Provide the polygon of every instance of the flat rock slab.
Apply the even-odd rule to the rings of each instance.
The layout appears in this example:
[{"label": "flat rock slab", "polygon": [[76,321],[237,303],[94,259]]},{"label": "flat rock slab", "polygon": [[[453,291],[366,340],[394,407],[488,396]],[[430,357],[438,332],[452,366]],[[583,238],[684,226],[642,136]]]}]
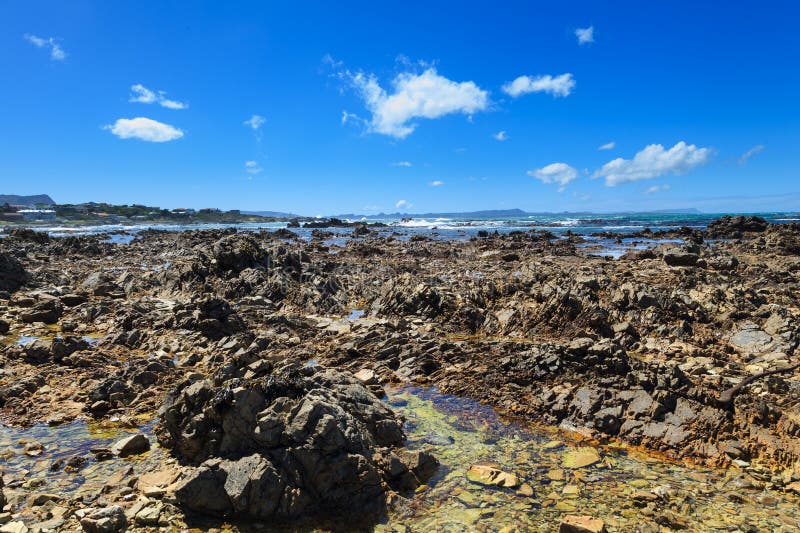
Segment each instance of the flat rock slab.
[{"label": "flat rock slab", "polygon": [[605,533],[606,529],[603,520],[589,516],[566,515],[560,524],[559,533]]},{"label": "flat rock slab", "polygon": [[562,460],[562,467],[574,469],[583,468],[592,465],[600,461],[600,457],[599,453],[595,448],[589,447],[581,447],[569,451],[565,454]]}]

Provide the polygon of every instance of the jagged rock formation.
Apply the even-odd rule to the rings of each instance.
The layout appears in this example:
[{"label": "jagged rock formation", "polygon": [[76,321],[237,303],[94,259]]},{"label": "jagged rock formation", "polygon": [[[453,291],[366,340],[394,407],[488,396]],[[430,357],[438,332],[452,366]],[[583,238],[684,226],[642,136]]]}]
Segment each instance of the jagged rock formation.
[{"label": "jagged rock formation", "polygon": [[247,365],[226,365],[212,380],[187,381],[170,394],[163,408],[159,439],[179,456],[198,465],[176,491],[177,500],[186,508],[206,514],[292,521],[344,520],[367,523],[381,514],[386,505],[386,491],[390,488],[403,491],[413,490],[435,470],[436,460],[423,452],[411,452],[400,449],[405,439],[401,421],[365,387],[350,375],[330,369],[293,363],[277,365],[264,360],[257,360]]}]

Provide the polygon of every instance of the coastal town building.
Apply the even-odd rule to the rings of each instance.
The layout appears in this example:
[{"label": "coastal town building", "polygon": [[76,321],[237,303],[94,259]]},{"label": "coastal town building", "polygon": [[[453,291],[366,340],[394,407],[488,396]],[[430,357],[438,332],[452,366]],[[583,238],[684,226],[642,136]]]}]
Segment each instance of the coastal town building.
[{"label": "coastal town building", "polygon": [[25,221],[52,221],[56,219],[56,211],[51,209],[21,209],[17,211],[22,216]]}]

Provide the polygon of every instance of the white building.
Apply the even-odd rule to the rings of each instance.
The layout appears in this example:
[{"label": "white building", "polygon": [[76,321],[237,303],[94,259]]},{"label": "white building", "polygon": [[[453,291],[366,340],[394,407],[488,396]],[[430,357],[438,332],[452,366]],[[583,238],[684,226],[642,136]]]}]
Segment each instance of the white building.
[{"label": "white building", "polygon": [[56,219],[56,211],[49,209],[22,209],[17,212],[22,214],[24,221],[52,221]]}]

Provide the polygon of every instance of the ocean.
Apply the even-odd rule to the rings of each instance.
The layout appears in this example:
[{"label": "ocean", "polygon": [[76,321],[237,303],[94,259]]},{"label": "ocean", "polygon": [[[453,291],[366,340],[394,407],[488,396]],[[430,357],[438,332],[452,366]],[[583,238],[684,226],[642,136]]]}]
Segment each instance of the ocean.
[{"label": "ocean", "polygon": [[[588,236],[598,233],[616,232],[622,236],[648,228],[654,231],[679,228],[685,226],[702,230],[713,220],[724,215],[750,214],[760,216],[774,223],[800,222],[800,212],[764,213],[669,214],[628,213],[618,214],[549,214],[486,218],[474,217],[425,218],[421,217],[347,219],[348,222],[381,222],[389,226],[383,230],[401,238],[416,235],[424,235],[434,239],[455,240],[468,239],[477,235],[481,231],[508,233],[513,231],[548,230],[559,236],[569,232],[573,234]],[[35,229],[48,232],[51,236],[84,235],[118,233],[133,235],[147,229],[180,231],[185,230],[237,228],[244,231],[275,230],[288,227],[285,221],[264,223],[220,224],[168,224],[126,223],[103,225],[34,225]],[[305,228],[289,228],[301,238],[310,238],[312,230]],[[334,234],[349,235],[352,228],[329,228]]]}]

